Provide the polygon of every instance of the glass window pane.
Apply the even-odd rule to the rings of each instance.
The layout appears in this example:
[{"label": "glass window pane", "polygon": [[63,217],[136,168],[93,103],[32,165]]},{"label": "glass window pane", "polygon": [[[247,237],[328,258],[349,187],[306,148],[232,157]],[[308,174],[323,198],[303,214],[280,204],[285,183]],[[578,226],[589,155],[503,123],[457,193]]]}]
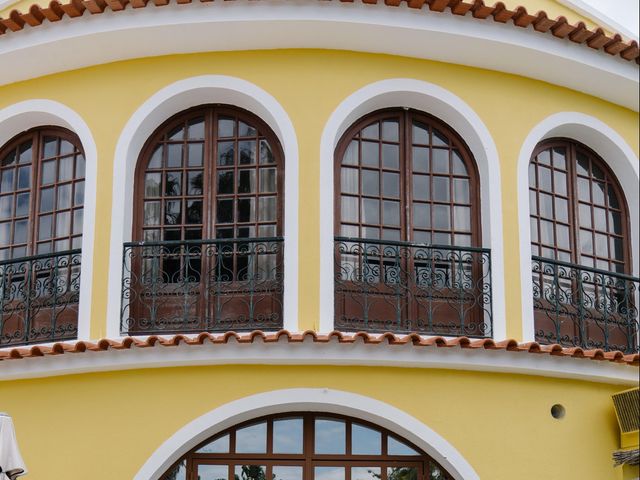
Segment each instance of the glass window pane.
[{"label": "glass window pane", "polygon": [[379,166],[379,144],[376,142],[372,142],[362,141],[362,164],[369,166]]},{"label": "glass window pane", "polygon": [[616,212],[609,211],[609,233],[615,233],[621,235],[622,233],[622,217],[620,213]]},{"label": "glass window pane", "polygon": [[204,118],[197,118],[189,121],[188,126],[188,132],[187,134],[189,139],[200,139],[204,138]]},{"label": "glass window pane", "polygon": [[5,245],[10,243],[10,239],[11,223],[9,222],[3,222],[5,223],[0,223],[0,244]]},{"label": "glass window pane", "polygon": [[202,224],[202,200],[193,200],[191,201],[187,201],[186,216],[186,223],[191,224]]},{"label": "glass window pane", "polygon": [[563,222],[569,222],[568,211],[568,201],[559,197],[555,197],[555,214],[556,220]]},{"label": "glass window pane", "polygon": [[362,213],[362,219],[363,223],[372,224],[380,224],[380,200],[364,198],[362,201],[363,206]]},{"label": "glass window pane", "polygon": [[260,422],[260,423],[241,428],[236,431],[236,453],[266,453],[267,445],[267,422]]},{"label": "glass window pane", "polygon": [[427,201],[431,200],[430,189],[430,181],[431,177],[426,175],[413,174],[413,199]]},{"label": "glass window pane", "polygon": [[228,466],[224,465],[213,465],[201,464],[198,465],[197,476],[198,480],[228,480]]},{"label": "glass window pane", "polygon": [[2,172],[2,177],[0,187],[0,192],[6,193],[13,190],[14,169],[7,169]]},{"label": "glass window pane", "polygon": [[346,425],[344,421],[338,420],[317,418],[315,421],[315,454],[345,454],[346,436]]},{"label": "glass window pane", "polygon": [[390,435],[387,438],[387,446],[389,455],[420,455],[417,451]]},{"label": "glass window pane", "polygon": [[188,191],[187,190],[188,195],[202,195],[203,189],[203,175],[202,171],[191,171],[187,173],[188,183],[187,187]]},{"label": "glass window pane", "polygon": [[591,228],[592,224],[591,219],[591,209],[588,205],[580,204],[579,207],[579,225],[586,228]]},{"label": "glass window pane", "polygon": [[[16,217],[24,216],[28,216],[29,210],[30,198],[31,192],[25,192],[16,195],[16,211],[15,213]],[[68,208],[66,207],[59,207],[62,208]]]},{"label": "glass window pane", "polygon": [[586,254],[593,254],[593,241],[592,232],[583,230],[580,230],[580,245],[581,253]]},{"label": "glass window pane", "polygon": [[218,142],[218,165],[225,166],[230,166],[234,164],[234,142],[232,141],[230,142]]},{"label": "glass window pane", "polygon": [[234,208],[234,201],[231,199],[227,200],[217,200],[217,223],[233,223],[234,217],[233,206]]},{"label": "glass window pane", "polygon": [[548,192],[552,192],[551,170],[547,168],[539,167],[538,172],[539,188]]},{"label": "glass window pane", "polygon": [[177,225],[182,223],[181,210],[181,201],[165,201],[165,225]]},{"label": "glass window pane", "polygon": [[255,222],[255,198],[243,198],[238,200],[238,222]]},{"label": "glass window pane", "polygon": [[273,453],[303,454],[303,418],[292,418],[286,419],[274,420],[273,425]]},{"label": "glass window pane", "polygon": [[452,150],[452,157],[453,173],[457,175],[468,175],[467,167],[460,153],[456,150]]},{"label": "glass window pane", "polygon": [[614,237],[610,237],[610,257],[622,261],[624,258],[624,244],[622,238]]},{"label": "glass window pane", "polygon": [[43,213],[52,211],[54,208],[54,188],[47,188],[41,190],[40,195],[40,207],[39,211]]},{"label": "glass window pane", "polygon": [[203,157],[204,153],[203,144],[201,143],[190,143],[188,146],[188,166],[202,166],[203,162]]},{"label": "glass window pane", "polygon": [[258,221],[262,222],[276,221],[276,208],[277,206],[276,197],[260,197],[259,202],[259,216]]},{"label": "glass window pane", "polygon": [[569,232],[569,228],[563,225],[558,224],[556,227],[557,242],[556,246],[561,249],[570,250]]},{"label": "glass window pane", "polygon": [[167,153],[167,166],[173,168],[182,166],[182,162],[183,148],[182,144],[170,144],[166,147],[168,148]]},{"label": "glass window pane", "polygon": [[449,142],[447,137],[441,132],[437,130],[434,128],[432,131],[432,145],[439,146],[448,146]]},{"label": "glass window pane", "polygon": [[450,207],[446,205],[433,205],[434,213],[433,212],[434,220],[433,218],[434,228],[439,229],[449,230],[451,227],[450,211]]},{"label": "glass window pane", "polygon": [[273,168],[264,168],[260,170],[260,193],[269,193],[276,192],[277,169]]},{"label": "glass window pane", "polygon": [[18,168],[18,176],[17,189],[26,189],[30,188],[31,170],[31,166],[26,166]]},{"label": "glass window pane", "polygon": [[349,168],[341,168],[341,191],[344,193],[351,193],[358,194],[358,175],[359,171],[357,169]]},{"label": "glass window pane", "polygon": [[429,133],[426,126],[414,122],[412,126],[412,143],[417,144],[429,145]]},{"label": "glass window pane", "polygon": [[437,173],[449,173],[449,150],[443,149],[438,149],[434,148],[432,151],[431,162],[432,160],[432,172]]},{"label": "glass window pane", "polygon": [[[14,229],[14,234],[13,243],[18,244],[27,243],[28,224],[28,220],[21,220],[15,222]],[[51,220],[51,216],[46,216],[47,220],[44,221],[45,224],[44,228],[47,228],[47,222],[50,224]],[[43,236],[39,238],[50,238],[47,236]],[[45,217],[41,217],[41,226],[42,224],[42,219]],[[48,227],[50,230],[50,225]]]},{"label": "glass window pane", "polygon": [[398,141],[399,137],[399,129],[398,122],[394,120],[395,121],[382,121],[382,139],[386,141]]},{"label": "glass window pane", "polygon": [[383,201],[383,221],[382,223],[386,226],[400,226],[400,202],[387,201]]},{"label": "glass window pane", "polygon": [[181,123],[181,125],[174,127],[167,135],[168,139],[171,140],[175,141],[179,141],[184,139],[184,134],[185,132],[184,127]]},{"label": "glass window pane", "polygon": [[549,245],[555,245],[554,234],[554,230],[553,223],[545,220],[540,220],[540,240],[542,244]]},{"label": "glass window pane", "polygon": [[167,172],[165,175],[165,195],[170,196],[178,196],[182,194],[182,181],[181,172]]},{"label": "glass window pane", "polygon": [[71,222],[70,212],[58,212],[56,216],[56,224],[55,237],[61,237],[69,235],[70,231],[70,220]]},{"label": "glass window pane", "polygon": [[419,480],[417,468],[413,467],[387,467],[387,480]]},{"label": "glass window pane", "polygon": [[380,123],[376,122],[366,127],[362,130],[361,135],[364,138],[378,139],[379,137],[379,124]]},{"label": "glass window pane", "polygon": [[145,176],[145,197],[156,197],[160,196],[161,188],[161,173],[147,173]]},{"label": "glass window pane", "polygon": [[229,453],[229,444],[230,438],[229,434],[227,434],[205,445],[196,451],[196,453]]},{"label": "glass window pane", "polygon": [[49,184],[55,182],[56,174],[55,170],[56,168],[56,161],[54,160],[52,161],[48,161],[42,162],[41,177],[41,184]]},{"label": "glass window pane", "polygon": [[358,205],[359,203],[357,197],[341,196],[341,222],[358,223],[359,221],[359,212]]},{"label": "glass window pane", "polygon": [[76,209],[75,211],[74,209],[73,230],[73,234],[81,234],[82,232],[83,220],[83,209]]},{"label": "glass window pane", "polygon": [[255,177],[256,171],[253,169],[249,170],[238,170],[238,186],[237,193],[255,193]]},{"label": "glass window pane", "polygon": [[596,233],[595,235],[596,251],[596,255],[600,257],[609,257],[608,250],[608,237],[605,235]]},{"label": "glass window pane", "polygon": [[352,428],[352,454],[357,455],[381,455],[382,439],[381,432],[377,430],[361,425],[353,423]]},{"label": "glass window pane", "polygon": [[[52,228],[52,215],[45,215],[41,216],[39,220],[38,237],[39,240],[43,240],[51,238]],[[14,235],[14,242],[17,243],[15,239],[17,236],[17,231]],[[25,240],[26,242],[26,235]]]},{"label": "glass window pane", "polygon": [[378,480],[383,477],[381,477],[381,467],[351,467],[351,480]]},{"label": "glass window pane", "polygon": [[345,480],[345,471],[344,467],[314,467],[314,480]]},{"label": "glass window pane", "polygon": [[433,201],[446,202],[450,201],[449,177],[443,177],[433,176]]},{"label": "glass window pane", "polygon": [[218,194],[234,194],[234,171],[223,171],[218,173]]},{"label": "glass window pane", "polygon": [[0,197],[0,219],[7,219],[13,216],[13,195],[7,195]]},{"label": "glass window pane", "polygon": [[564,172],[554,171],[554,189],[555,193],[560,195],[567,196],[567,176]]},{"label": "glass window pane", "polygon": [[236,480],[266,480],[266,466],[248,465],[237,465],[234,472]]},{"label": "glass window pane", "polygon": [[589,181],[586,179],[578,177],[577,182],[578,196],[579,200],[586,202],[590,202]]},{"label": "glass window pane", "polygon": [[412,157],[413,171],[423,173],[429,173],[429,149],[425,147],[412,147]]},{"label": "glass window pane", "polygon": [[44,139],[43,154],[43,158],[48,158],[56,156],[58,152],[57,145],[57,137],[52,137],[46,136]]},{"label": "glass window pane", "polygon": [[431,208],[429,204],[425,204],[415,203],[413,206],[413,226],[420,228],[429,228],[431,225]]},{"label": "glass window pane", "polygon": [[235,135],[235,121],[231,118],[221,117],[218,121],[218,131],[217,133],[219,137],[230,137]]},{"label": "glass window pane", "polygon": [[539,196],[540,216],[550,219],[554,219],[553,210],[553,196],[545,193],[540,193]]},{"label": "glass window pane", "polygon": [[239,154],[239,163],[242,165],[256,164],[256,141],[252,140],[238,142]]},{"label": "glass window pane", "polygon": [[187,480],[186,458],[179,462],[179,463],[169,470],[169,471],[166,475],[160,479],[162,480]]},{"label": "glass window pane", "polygon": [[399,197],[400,178],[399,174],[393,173],[383,172],[383,196],[395,198]]},{"label": "glass window pane", "polygon": [[453,179],[454,197],[454,203],[470,203],[470,191],[469,180],[465,179],[457,179]]},{"label": "glass window pane", "polygon": [[392,169],[397,170],[399,167],[399,146],[391,144],[383,144],[382,147],[383,167],[388,169]]},{"label": "glass window pane", "polygon": [[603,183],[593,181],[592,185],[593,203],[599,205],[605,205],[605,184]]},{"label": "glass window pane", "polygon": [[550,159],[551,159],[550,149],[547,149],[540,152],[537,157],[538,163],[545,165],[550,165],[551,163]]},{"label": "glass window pane", "polygon": [[350,165],[358,165],[358,140],[352,140],[349,144],[345,151],[343,158],[343,164]]},{"label": "glass window pane", "polygon": [[273,476],[273,480],[303,480],[303,474],[302,467],[298,466],[274,466],[272,474]]},{"label": "glass window pane", "polygon": [[377,196],[380,194],[379,188],[379,175],[378,171],[362,170],[362,195]]},{"label": "glass window pane", "polygon": [[602,208],[597,208],[597,207],[593,209],[593,213],[594,229],[603,231],[607,231],[606,214],[606,210]]},{"label": "glass window pane", "polygon": [[566,161],[565,159],[566,151],[564,147],[553,147],[553,164],[555,168],[566,170]]},{"label": "glass window pane", "polygon": [[270,164],[275,163],[275,158],[269,143],[265,140],[260,140],[260,164]]},{"label": "glass window pane", "polygon": [[156,146],[151,156],[148,166],[148,168],[161,168],[162,166],[162,160],[163,146],[161,145],[157,145],[159,146]]},{"label": "glass window pane", "polygon": [[77,182],[76,184],[75,182],[74,195],[74,206],[81,206],[83,205],[84,195],[84,182]]},{"label": "glass window pane", "polygon": [[471,231],[471,207],[463,207],[455,206],[454,209],[454,229],[458,231]]}]

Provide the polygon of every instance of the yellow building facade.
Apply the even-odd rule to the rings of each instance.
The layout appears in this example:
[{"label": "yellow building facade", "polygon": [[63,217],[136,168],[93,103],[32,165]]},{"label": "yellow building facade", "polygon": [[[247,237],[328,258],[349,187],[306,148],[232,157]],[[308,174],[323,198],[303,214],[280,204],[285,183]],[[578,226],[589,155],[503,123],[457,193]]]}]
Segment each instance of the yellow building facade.
[{"label": "yellow building facade", "polygon": [[[2,247],[3,317],[0,321],[0,409],[12,415],[29,478],[218,480],[223,478],[288,480],[437,479],[629,479],[638,477],[637,467],[613,467],[611,454],[622,447],[611,395],[638,386],[639,180],[638,47],[564,2],[528,0],[526,10],[468,2],[381,3],[248,1],[203,3],[86,1],[46,5],[25,1],[0,4],[0,152],[2,175],[0,206]],[[285,419],[300,420],[300,450],[276,452],[277,430]],[[265,449],[241,451],[242,428],[264,425]],[[347,429],[330,440],[347,446],[320,453],[322,422]],[[227,431],[237,447],[190,454]],[[383,444],[359,455],[356,439],[363,431]],[[50,157],[59,163],[49,188],[46,170]],[[74,175],[62,178],[66,158],[75,158]],[[391,437],[413,451],[394,455]],[[437,152],[446,152],[445,170],[437,170]],[[172,169],[186,186],[168,185]],[[48,188],[56,192],[52,207],[44,207]],[[600,184],[608,199],[600,204],[596,197]],[[257,474],[239,467],[264,464]],[[63,207],[65,188],[76,196]],[[175,165],[170,149],[183,148]],[[417,166],[423,150],[429,167]],[[20,184],[26,164],[32,176]],[[50,138],[59,143],[47,157]]]}]

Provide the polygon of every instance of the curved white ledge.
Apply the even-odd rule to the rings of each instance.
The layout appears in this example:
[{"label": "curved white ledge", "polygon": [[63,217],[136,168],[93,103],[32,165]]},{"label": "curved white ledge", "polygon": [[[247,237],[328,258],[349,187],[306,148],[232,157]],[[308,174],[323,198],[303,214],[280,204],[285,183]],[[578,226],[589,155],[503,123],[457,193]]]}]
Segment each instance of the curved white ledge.
[{"label": "curved white ledge", "polygon": [[314,365],[390,367],[436,369],[523,374],[634,386],[638,384],[638,367],[601,360],[592,360],[523,352],[513,352],[501,350],[467,349],[456,347],[415,347],[411,344],[401,345],[370,345],[359,343],[345,345],[334,341],[327,343],[316,343],[308,339],[303,342],[292,344],[288,342],[239,344],[233,341],[226,344],[217,344],[162,346],[78,353],[67,353],[59,355],[8,360],[0,362],[0,381],[95,372],[150,368],[177,367],[211,365]]},{"label": "curved white ledge", "polygon": [[87,10],[81,19],[64,19],[57,24],[47,24],[5,35],[0,40],[0,65],[14,65],[0,71],[0,85],[57,72],[126,59],[188,52],[291,48],[320,48],[392,54],[462,64],[526,76],[581,91],[636,110],[639,102],[637,65],[581,45],[526,29],[463,17],[408,8],[405,4],[397,7],[351,3],[292,0],[262,0],[258,2],[240,0],[235,2],[213,2],[134,9],[91,16]]},{"label": "curved white ledge", "polygon": [[328,389],[297,388],[271,391],[257,394],[227,403],[197,418],[179,430],[162,444],[151,456],[135,476],[133,480],[155,480],[186,452],[199,443],[227,428],[247,420],[270,414],[297,411],[317,411],[347,415],[366,420],[392,431],[412,442],[423,450],[438,462],[457,480],[478,480],[479,476],[457,449],[444,438],[419,420],[394,406],[373,398],[344,391]]}]

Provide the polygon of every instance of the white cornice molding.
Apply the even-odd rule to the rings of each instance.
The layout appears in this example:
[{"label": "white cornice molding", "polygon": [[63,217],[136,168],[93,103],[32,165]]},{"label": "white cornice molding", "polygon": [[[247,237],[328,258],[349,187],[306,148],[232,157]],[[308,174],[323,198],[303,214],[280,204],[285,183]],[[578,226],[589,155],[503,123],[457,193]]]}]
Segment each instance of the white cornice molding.
[{"label": "white cornice molding", "polygon": [[[634,32],[624,25],[617,21],[607,14],[601,9],[597,8],[590,2],[583,0],[558,0],[559,3],[584,16],[592,20],[597,24],[613,32],[618,33],[630,39],[639,41],[638,31]],[[614,4],[617,4],[616,7],[622,10],[628,7],[622,4],[626,2],[618,0],[608,0]],[[630,17],[637,21],[637,12],[629,12]],[[627,3],[636,2],[639,0],[627,0]]]},{"label": "white cornice molding", "polygon": [[240,344],[230,339],[228,344],[216,345],[205,343],[201,345],[156,346],[151,347],[63,354],[4,361],[0,363],[0,381],[97,372],[152,368],[215,365],[340,365],[439,369],[520,374],[572,379],[622,385],[638,385],[638,367],[611,362],[522,352],[497,350],[449,348],[441,347],[416,347],[411,344],[397,345],[356,343],[347,345],[335,341],[327,343],[315,343],[311,340],[293,344],[283,339],[275,343],[263,343],[259,341],[249,344]]},{"label": "white cornice molding", "polygon": [[92,16],[86,11],[82,19],[65,18],[54,25],[50,23],[5,35],[0,40],[0,64],[14,67],[0,70],[0,85],[63,71],[127,59],[189,52],[292,48],[316,48],[381,53],[433,60],[495,70],[541,80],[593,95],[634,110],[638,110],[638,69],[636,64],[574,43],[526,29],[468,18],[408,8],[405,4],[395,7],[357,3],[268,0],[257,2],[239,0],[235,2],[209,2],[146,8]]}]

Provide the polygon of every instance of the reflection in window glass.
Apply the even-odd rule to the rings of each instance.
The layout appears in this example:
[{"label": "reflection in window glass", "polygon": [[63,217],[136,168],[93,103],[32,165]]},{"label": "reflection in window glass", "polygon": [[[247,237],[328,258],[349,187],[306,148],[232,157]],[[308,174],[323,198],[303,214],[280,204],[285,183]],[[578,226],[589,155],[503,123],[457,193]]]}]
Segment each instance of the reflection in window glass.
[{"label": "reflection in window glass", "polygon": [[229,434],[227,434],[207,444],[195,452],[197,453],[229,453]]},{"label": "reflection in window glass", "polygon": [[387,480],[418,480],[418,472],[417,468],[413,467],[387,467]]},{"label": "reflection in window glass", "polygon": [[236,453],[266,453],[266,439],[267,425],[265,421],[257,424],[238,429],[236,433]]},{"label": "reflection in window glass", "polygon": [[176,465],[163,476],[161,480],[186,480],[187,478],[186,459],[184,459]]},{"label": "reflection in window glass", "polygon": [[353,467],[351,470],[351,480],[377,480],[381,478],[381,467]]},{"label": "reflection in window glass", "polygon": [[388,441],[387,446],[389,455],[420,455],[415,450],[404,443],[391,436],[388,436]]},{"label": "reflection in window glass", "polygon": [[364,425],[352,424],[352,453],[355,455],[381,455],[381,432],[377,430],[363,426]]},{"label": "reflection in window glass", "polygon": [[303,453],[303,420],[300,418],[296,418],[290,419],[275,420],[273,423],[273,453],[284,453],[299,454]]},{"label": "reflection in window glass", "polygon": [[296,466],[274,466],[272,474],[274,480],[302,480],[303,476],[302,467]]},{"label": "reflection in window glass", "polygon": [[345,480],[345,471],[344,467],[315,467],[314,472],[314,480]]},{"label": "reflection in window glass", "polygon": [[320,454],[345,454],[346,432],[346,425],[344,421],[325,419],[316,419],[315,424],[315,453]]},{"label": "reflection in window glass", "polygon": [[250,465],[236,465],[234,472],[234,480],[266,480],[266,466]]},{"label": "reflection in window glass", "polygon": [[228,480],[228,467],[225,465],[202,465],[202,464],[198,466],[198,480]]}]

